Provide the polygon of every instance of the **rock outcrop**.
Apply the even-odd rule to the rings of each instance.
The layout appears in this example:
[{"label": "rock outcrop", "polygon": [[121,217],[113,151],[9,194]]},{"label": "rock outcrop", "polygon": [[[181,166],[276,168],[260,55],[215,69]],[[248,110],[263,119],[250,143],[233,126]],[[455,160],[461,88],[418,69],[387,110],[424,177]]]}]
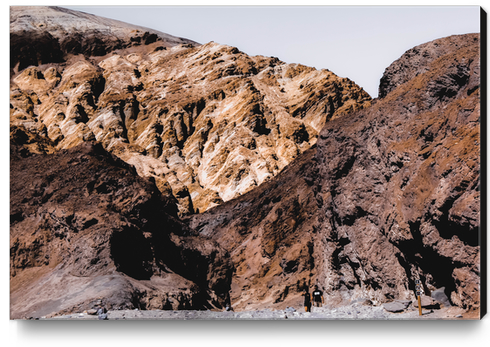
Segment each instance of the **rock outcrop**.
[{"label": "rock outcrop", "polygon": [[[386,70],[380,89],[382,97],[374,101],[371,107],[327,123],[322,130],[316,145],[303,153],[274,178],[245,195],[214,208],[202,214],[189,217],[187,222],[203,235],[212,237],[229,251],[237,269],[232,282],[232,304],[238,309],[255,309],[262,307],[282,308],[302,305],[301,291],[305,285],[319,284],[324,289],[327,305],[337,305],[364,298],[374,303],[386,303],[394,300],[415,301],[415,280],[421,280],[426,296],[442,288],[452,304],[467,309],[478,309],[480,304],[480,94],[479,84],[480,64],[480,43],[478,33],[440,39],[412,49]],[[426,55],[427,47],[438,47]]]},{"label": "rock outcrop", "polygon": [[52,154],[31,154],[28,147],[35,139],[29,139],[24,129],[14,128],[11,136],[10,231],[10,290],[11,318],[39,317],[51,314],[91,309],[97,300],[107,309],[197,309],[224,308],[229,302],[229,290],[233,268],[229,255],[214,240],[198,235],[179,220],[175,201],[161,195],[152,180],[139,177],[134,168],[104,150],[100,144],[87,142],[75,147]]},{"label": "rock outcrop", "polygon": [[427,305],[453,305],[478,311],[480,304],[480,40],[477,34],[446,37],[411,49],[387,69],[380,82],[380,98],[373,100],[357,85],[326,70],[285,63],[274,57],[248,56],[236,48],[211,42],[203,45],[158,32],[59,8],[11,7],[10,126],[11,150],[10,240],[11,318],[83,311],[102,301],[107,309],[190,309],[221,308],[231,303],[235,310],[302,307],[302,289],[317,284],[323,289],[327,305],[334,306],[354,302],[378,303],[414,303],[415,280],[421,280]]},{"label": "rock outcrop", "polygon": [[[318,70],[297,64],[287,64],[274,57],[248,56],[236,48],[211,42],[201,45],[160,33],[136,28],[85,14],[56,8],[11,8],[12,77],[11,82],[11,123],[54,142],[53,151],[70,148],[83,142],[95,140],[103,144],[104,148],[135,167],[141,176],[154,178],[161,192],[177,199],[180,215],[200,212],[241,195],[273,177],[297,156],[315,144],[319,132],[325,123],[370,105],[371,99],[367,93],[348,79],[339,77],[327,70]],[[39,36],[49,36],[52,43],[45,43]],[[40,42],[47,51],[36,48]]]},{"label": "rock outcrop", "polygon": [[20,71],[32,65],[35,66],[52,63],[64,63],[73,55],[82,55],[86,57],[106,55],[114,50],[126,48],[150,45],[156,43],[165,47],[169,47],[181,44],[197,44],[193,41],[176,37],[151,29],[142,27],[81,12],[59,7],[29,6],[10,6],[10,66],[15,72]]}]

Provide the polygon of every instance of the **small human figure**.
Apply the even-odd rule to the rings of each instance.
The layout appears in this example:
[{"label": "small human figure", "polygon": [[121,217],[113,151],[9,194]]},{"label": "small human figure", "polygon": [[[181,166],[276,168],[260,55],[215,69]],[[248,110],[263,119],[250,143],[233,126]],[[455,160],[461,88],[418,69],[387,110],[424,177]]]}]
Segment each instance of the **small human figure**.
[{"label": "small human figure", "polygon": [[323,293],[318,287],[318,285],[315,285],[313,293],[312,292],[313,298],[313,303],[315,307],[321,307],[324,302]]},{"label": "small human figure", "polygon": [[304,296],[304,302],[305,312],[311,312],[311,297],[309,292],[307,288],[305,288],[303,293],[302,296]]}]

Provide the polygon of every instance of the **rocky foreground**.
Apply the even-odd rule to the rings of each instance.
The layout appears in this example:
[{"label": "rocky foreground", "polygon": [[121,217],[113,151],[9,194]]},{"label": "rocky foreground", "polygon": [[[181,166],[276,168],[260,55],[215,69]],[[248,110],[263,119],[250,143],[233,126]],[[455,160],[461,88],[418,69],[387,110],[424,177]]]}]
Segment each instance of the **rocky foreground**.
[{"label": "rocky foreground", "polygon": [[404,311],[397,313],[389,312],[381,306],[367,306],[360,302],[356,302],[349,305],[335,308],[312,308],[312,312],[306,312],[289,307],[283,310],[273,310],[269,309],[237,312],[229,311],[205,311],[183,310],[176,311],[160,310],[108,310],[104,319],[95,314],[91,314],[86,311],[81,313],[76,313],[65,315],[40,317],[40,320],[161,320],[435,320],[454,320],[477,319],[477,315],[466,312],[462,308],[452,307],[437,310],[424,308],[420,316],[418,308],[411,307]]}]

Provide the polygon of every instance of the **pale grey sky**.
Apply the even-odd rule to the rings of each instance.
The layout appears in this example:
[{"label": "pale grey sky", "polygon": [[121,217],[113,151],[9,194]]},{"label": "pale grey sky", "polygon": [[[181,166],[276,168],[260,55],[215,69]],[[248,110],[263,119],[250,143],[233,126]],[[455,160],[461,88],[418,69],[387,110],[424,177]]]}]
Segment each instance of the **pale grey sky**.
[{"label": "pale grey sky", "polygon": [[183,37],[202,43],[212,41],[233,46],[250,55],[274,56],[287,63],[299,63],[319,69],[328,69],[340,76],[349,78],[361,86],[373,97],[377,97],[379,81],[386,67],[401,56],[405,51],[415,46],[438,38],[456,34],[479,32],[480,20],[480,6],[474,6],[324,6],[136,6],[67,6],[66,7],[158,30],[176,36]]}]

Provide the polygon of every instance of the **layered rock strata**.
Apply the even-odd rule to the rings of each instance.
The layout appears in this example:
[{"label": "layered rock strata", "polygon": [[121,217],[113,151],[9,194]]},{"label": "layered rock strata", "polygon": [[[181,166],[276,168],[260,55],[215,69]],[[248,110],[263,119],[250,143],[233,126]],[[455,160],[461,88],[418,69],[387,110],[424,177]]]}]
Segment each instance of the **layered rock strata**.
[{"label": "layered rock strata", "polygon": [[420,280],[427,297],[432,291],[443,290],[452,304],[467,309],[478,309],[480,304],[480,80],[480,42],[477,33],[440,39],[410,50],[386,70],[380,89],[381,98],[376,100],[371,107],[327,123],[322,130],[316,146],[302,154],[274,178],[246,195],[188,219],[189,223],[202,234],[213,238],[229,251],[237,269],[232,282],[232,303],[237,309],[280,308],[302,305],[301,291],[317,283],[324,291],[327,305],[341,305],[356,299],[365,299],[375,304],[399,300],[415,300],[415,280]]},{"label": "layered rock strata", "polygon": [[[369,95],[350,80],[339,77],[327,70],[318,70],[297,64],[287,64],[274,57],[251,57],[232,47],[211,42],[204,45],[181,41],[149,31],[122,29],[114,23],[61,9],[15,8],[11,13],[12,74],[11,85],[11,124],[21,126],[54,142],[54,151],[70,148],[86,141],[98,140],[109,151],[135,167],[141,176],[154,178],[161,192],[177,198],[180,215],[200,212],[241,195],[273,177],[295,158],[315,143],[319,132],[326,122],[371,105]],[[56,56],[52,53],[27,62],[21,59],[36,56],[23,50],[33,46],[29,40],[36,40],[37,35],[50,35],[60,48]],[[91,42],[84,42],[95,34],[101,49],[94,50]],[[52,18],[57,16],[74,18],[68,24],[58,23]],[[100,30],[101,25],[112,29],[110,36]],[[30,30],[19,39],[20,34],[26,27]],[[41,9],[51,15],[40,15]],[[84,25],[90,29],[78,32]],[[74,44],[65,44],[66,39]],[[144,39],[145,35],[154,39]]]}]

